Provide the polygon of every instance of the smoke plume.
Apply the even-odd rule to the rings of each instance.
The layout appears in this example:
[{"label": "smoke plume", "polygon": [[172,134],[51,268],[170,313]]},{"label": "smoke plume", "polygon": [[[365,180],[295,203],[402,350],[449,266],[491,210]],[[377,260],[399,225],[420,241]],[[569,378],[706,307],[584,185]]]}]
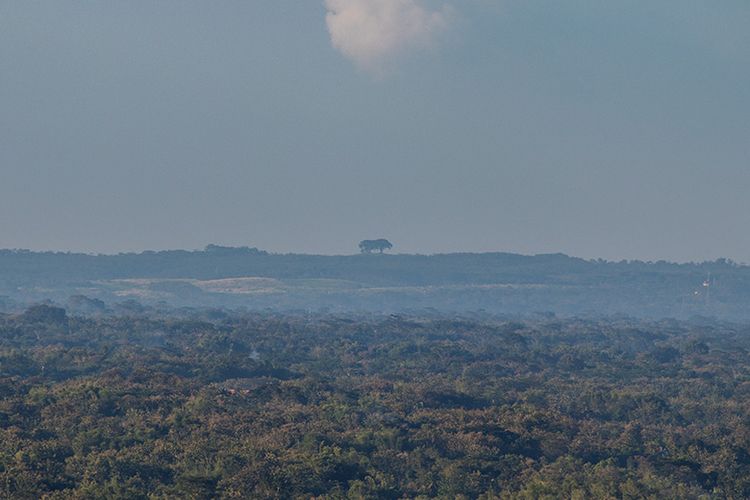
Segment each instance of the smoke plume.
[{"label": "smoke plume", "polygon": [[381,73],[386,70],[391,61],[406,52],[430,46],[438,34],[445,29],[448,23],[448,7],[436,11],[427,7],[422,0],[325,0],[327,11],[326,21],[333,46],[363,69],[375,73]]}]

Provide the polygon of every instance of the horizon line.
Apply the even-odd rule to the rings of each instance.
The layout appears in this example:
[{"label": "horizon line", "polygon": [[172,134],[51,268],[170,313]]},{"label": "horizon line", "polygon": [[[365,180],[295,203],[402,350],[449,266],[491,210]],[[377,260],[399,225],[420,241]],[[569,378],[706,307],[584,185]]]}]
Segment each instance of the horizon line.
[{"label": "horizon line", "polygon": [[360,256],[379,257],[387,256],[394,257],[429,257],[471,255],[507,255],[532,258],[539,257],[559,256],[591,263],[621,264],[626,263],[688,265],[724,264],[742,267],[748,267],[747,263],[724,257],[719,257],[713,260],[691,261],[681,261],[662,259],[654,260],[632,259],[623,258],[618,260],[613,260],[593,257],[589,258],[581,257],[561,252],[525,253],[499,250],[485,251],[462,251],[427,253],[399,253],[395,252],[383,253],[330,253],[279,252],[263,250],[257,247],[243,246],[229,246],[209,244],[202,248],[188,249],[184,248],[150,249],[123,251],[115,253],[99,252],[91,252],[76,250],[43,250],[24,248],[0,248],[0,255],[10,253],[69,255],[93,257],[102,257],[135,256],[177,252],[194,253],[218,253],[222,251],[248,251],[257,255],[276,256],[325,257],[356,257]]}]

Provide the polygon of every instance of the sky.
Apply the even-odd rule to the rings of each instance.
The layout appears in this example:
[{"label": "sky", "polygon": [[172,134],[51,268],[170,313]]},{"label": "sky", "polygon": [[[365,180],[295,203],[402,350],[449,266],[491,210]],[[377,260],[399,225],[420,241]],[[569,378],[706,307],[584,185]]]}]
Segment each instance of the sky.
[{"label": "sky", "polygon": [[750,3],[745,0],[621,0],[241,0],[130,0],[126,2],[0,0],[0,247],[112,253],[150,249],[201,248],[210,243],[254,246],[271,251],[337,254],[355,253],[360,239],[386,237],[397,253],[503,251],[530,254],[560,252],[588,258],[696,261],[725,257],[750,263]]}]

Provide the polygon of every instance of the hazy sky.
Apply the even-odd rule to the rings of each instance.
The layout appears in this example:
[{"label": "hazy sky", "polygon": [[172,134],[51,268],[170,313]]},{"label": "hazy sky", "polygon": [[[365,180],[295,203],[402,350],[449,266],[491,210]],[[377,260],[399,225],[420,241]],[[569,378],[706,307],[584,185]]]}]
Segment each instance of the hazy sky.
[{"label": "hazy sky", "polygon": [[700,260],[723,256],[750,262],[750,1],[628,0],[605,2],[598,0],[253,0],[212,2],[187,0],[69,1],[0,0],[0,247],[111,252],[146,249],[199,248],[209,243],[256,246],[278,252],[354,253],[359,239],[387,237],[399,252],[485,251],[562,252],[585,257]]}]

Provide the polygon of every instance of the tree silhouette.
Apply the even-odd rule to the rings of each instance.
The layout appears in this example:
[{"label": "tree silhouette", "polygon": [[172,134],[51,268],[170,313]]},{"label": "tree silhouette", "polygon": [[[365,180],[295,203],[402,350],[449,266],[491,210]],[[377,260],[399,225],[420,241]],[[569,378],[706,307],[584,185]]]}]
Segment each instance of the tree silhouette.
[{"label": "tree silhouette", "polygon": [[377,239],[375,240],[364,240],[359,243],[359,246],[361,253],[366,253],[368,254],[377,251],[382,254],[384,250],[392,249],[393,245],[386,239]]}]

